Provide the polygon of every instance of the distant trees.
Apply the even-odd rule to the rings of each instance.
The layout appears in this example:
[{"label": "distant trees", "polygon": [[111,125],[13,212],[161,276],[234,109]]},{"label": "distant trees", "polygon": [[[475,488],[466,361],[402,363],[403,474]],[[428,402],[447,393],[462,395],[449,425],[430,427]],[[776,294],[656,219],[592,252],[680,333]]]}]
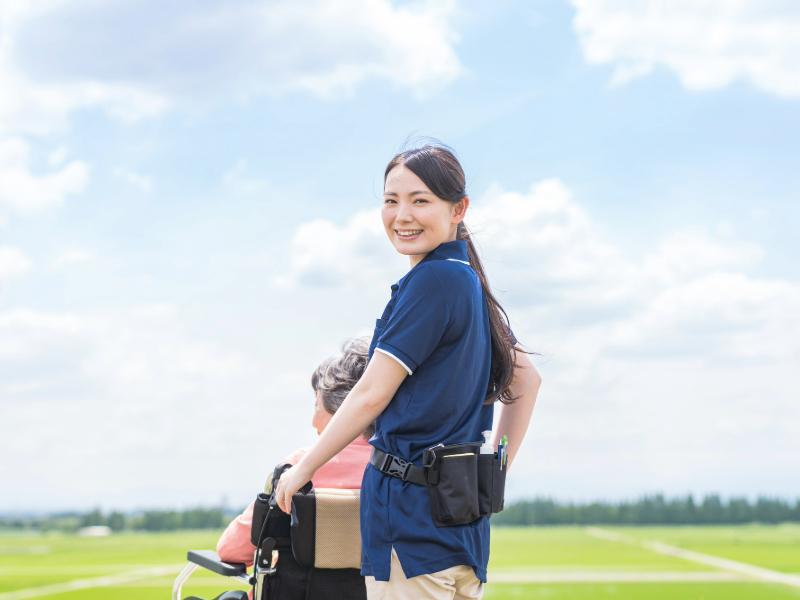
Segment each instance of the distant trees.
[{"label": "distant trees", "polygon": [[125,529],[127,520],[125,515],[123,513],[116,511],[112,511],[108,516],[105,524],[109,526],[113,531],[121,531]]},{"label": "distant trees", "polygon": [[103,516],[99,508],[96,508],[82,516],[80,520],[80,527],[103,525],[107,525],[106,520]]},{"label": "distant trees", "polygon": [[[733,497],[726,501],[716,494],[710,494],[697,501],[690,495],[668,499],[662,494],[644,496],[634,501],[569,503],[547,498],[538,498],[508,503],[504,511],[492,516],[492,524],[497,526],[578,524],[687,525],[800,522],[800,498],[794,502],[776,498],[759,497],[753,503],[743,497]],[[170,531],[184,529],[222,529],[236,513],[226,512],[219,508],[198,508],[183,510],[150,510],[128,513],[113,511],[107,514],[96,508],[84,513],[74,512],[32,517],[0,517],[0,529],[24,529],[74,531],[84,526],[105,525],[116,531]]]},{"label": "distant trees", "polygon": [[772,523],[800,521],[800,499],[792,503],[786,500],[760,497],[753,503],[742,497],[734,497],[725,502],[716,494],[706,495],[698,505],[692,495],[668,499],[661,494],[644,496],[632,502],[604,502],[566,503],[546,498],[519,501],[507,505],[504,511],[492,517],[492,524],[497,525],[612,524],[661,524],[666,525],[689,524],[731,524],[755,522]]},{"label": "distant trees", "polygon": [[140,515],[131,517],[129,521],[129,529],[151,531],[166,531],[182,529],[214,529],[224,527],[228,522],[220,509],[210,509],[196,508],[182,511],[159,511],[155,510],[147,511]]},{"label": "distant trees", "polygon": [[127,530],[136,531],[169,531],[183,529],[222,529],[233,515],[227,514],[220,508],[195,508],[184,510],[150,510],[126,514],[116,510],[105,515],[98,507],[86,513],[65,513],[36,517],[23,517],[5,518],[0,515],[0,529],[23,529],[75,531],[82,527],[98,525],[106,525],[116,532]]}]

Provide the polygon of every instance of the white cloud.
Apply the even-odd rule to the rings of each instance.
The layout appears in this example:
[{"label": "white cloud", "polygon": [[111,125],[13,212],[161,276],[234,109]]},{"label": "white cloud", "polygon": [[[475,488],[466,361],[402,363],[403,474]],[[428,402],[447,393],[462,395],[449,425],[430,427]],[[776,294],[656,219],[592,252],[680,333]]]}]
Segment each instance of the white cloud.
[{"label": "white cloud", "polygon": [[692,90],[708,90],[722,87],[739,80],[745,81],[767,92],[786,98],[800,98],[800,12],[796,4],[785,2],[764,2],[760,0],[706,0],[702,1],[676,0],[665,2],[654,0],[572,0],[576,12],[574,23],[586,59],[593,64],[613,64],[612,84],[621,84],[650,73],[657,66],[667,67],[676,73],[685,87]]},{"label": "white cloud", "polygon": [[117,177],[133,187],[145,193],[149,193],[152,189],[152,179],[150,176],[144,175],[128,169],[118,167],[113,170],[113,174]]},{"label": "white cloud", "polygon": [[57,255],[53,261],[53,265],[58,268],[70,265],[85,263],[91,261],[94,257],[91,252],[81,249],[70,249],[64,251]]},{"label": "white cloud", "polygon": [[19,275],[23,274],[29,270],[31,265],[30,259],[20,250],[14,247],[0,246],[0,284],[7,280]]},{"label": "white cloud", "polygon": [[[19,491],[15,498],[3,498],[2,509],[13,505],[56,509],[35,500],[46,488],[67,490],[55,501],[61,506],[92,505],[104,497],[117,506],[132,507],[148,497],[169,497],[171,501],[188,503],[177,489],[214,488],[218,481],[208,478],[209,465],[218,464],[212,470],[225,476],[225,466],[235,456],[242,457],[243,419],[257,412],[268,387],[262,368],[252,357],[188,333],[183,326],[179,308],[167,304],[91,313],[62,312],[19,309],[0,312],[0,432],[6,450],[17,458],[0,466],[2,480]],[[275,463],[280,457],[280,447],[263,451]],[[193,460],[206,452],[211,462]],[[143,495],[141,486],[152,486]],[[33,471],[40,473],[34,479],[28,475]],[[237,410],[229,408],[235,398]],[[252,479],[263,477],[260,471]]]},{"label": "white cloud", "polygon": [[269,189],[270,185],[269,181],[263,178],[253,176],[248,173],[248,163],[246,159],[238,159],[223,175],[222,182],[226,191],[238,195],[248,195],[256,193],[263,193]]},{"label": "white cloud", "polygon": [[50,167],[56,167],[62,164],[65,160],[68,154],[67,150],[64,146],[60,146],[50,153],[47,158],[47,162]]},{"label": "white cloud", "polygon": [[3,38],[0,47],[0,132],[43,134],[64,127],[70,112],[80,108],[96,108],[128,121],[161,114],[177,101],[196,107],[221,98],[243,101],[301,90],[326,100],[351,95],[357,85],[372,78],[384,81],[421,97],[440,89],[464,73],[453,47],[459,38],[450,25],[456,2],[421,2],[398,7],[388,0],[321,0],[300,4],[286,0],[266,4],[249,0],[195,4],[190,8],[158,2],[109,3],[85,0],[81,2],[12,3],[0,9]]},{"label": "white cloud", "polygon": [[8,312],[0,313],[0,358],[4,361],[19,361],[41,356],[54,349],[60,348],[65,350],[69,348],[83,327],[81,320],[77,316],[43,313],[25,309],[20,309]]},{"label": "white cloud", "polygon": [[[179,6],[150,0],[143,3],[47,0],[35,3],[8,0],[0,6],[0,173],[0,227],[7,221],[3,211],[32,214],[60,204],[65,195],[82,191],[88,179],[88,165],[78,160],[63,165],[66,151],[59,147],[46,158],[53,171],[39,176],[31,173],[27,137],[63,134],[69,127],[71,115],[80,110],[98,111],[126,123],[162,115],[177,104],[189,113],[225,100],[241,103],[298,92],[329,100],[350,97],[361,83],[377,79],[422,98],[446,86],[465,72],[453,49],[458,37],[450,25],[455,13],[455,0],[440,2],[426,1],[398,6],[387,0],[321,0],[300,4],[286,0],[268,3],[247,0]],[[151,177],[118,167],[115,175],[146,193],[152,189]],[[260,182],[238,181],[249,188]]]},{"label": "white cloud", "polygon": [[20,214],[32,214],[41,212],[61,204],[66,196],[79,193],[85,188],[89,178],[89,168],[83,161],[72,161],[57,169],[40,175],[32,172],[30,165],[30,147],[24,140],[17,138],[0,138],[0,179],[3,183],[0,189],[0,209]]},{"label": "white cloud", "polygon": [[[110,115],[125,121],[131,121],[163,112],[168,104],[165,98],[141,85],[132,85],[123,81],[106,81],[101,77],[67,78],[57,72],[43,76],[37,76],[29,72],[26,65],[20,63],[20,57],[25,57],[26,50],[20,47],[18,36],[26,31],[37,35],[45,32],[36,24],[68,8],[67,3],[57,0],[52,0],[34,3],[9,0],[0,7],[0,28],[3,33],[0,43],[0,87],[4,92],[0,97],[0,134],[31,134],[42,135],[62,130],[66,127],[70,113],[80,108],[101,108]],[[35,43],[38,49],[59,61],[58,54],[71,51],[66,48],[55,49],[50,43],[56,41],[39,39]],[[63,22],[63,28],[77,30],[68,22]],[[107,55],[112,51],[106,47],[103,51]]]},{"label": "white cloud", "polygon": [[643,258],[642,267],[649,278],[661,280],[665,282],[677,282],[712,270],[745,269],[756,266],[765,255],[761,247],[753,243],[738,241],[725,242],[711,237],[708,232],[701,230],[685,230],[672,233],[661,241],[653,251]]}]

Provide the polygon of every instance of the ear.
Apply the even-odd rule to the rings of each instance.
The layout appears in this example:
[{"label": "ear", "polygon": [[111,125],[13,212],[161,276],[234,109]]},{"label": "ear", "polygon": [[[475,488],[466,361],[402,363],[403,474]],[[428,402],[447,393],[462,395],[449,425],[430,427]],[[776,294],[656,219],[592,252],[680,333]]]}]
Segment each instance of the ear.
[{"label": "ear", "polygon": [[464,220],[466,213],[470,203],[469,197],[465,195],[456,203],[452,204],[451,219],[451,224],[457,224]]}]

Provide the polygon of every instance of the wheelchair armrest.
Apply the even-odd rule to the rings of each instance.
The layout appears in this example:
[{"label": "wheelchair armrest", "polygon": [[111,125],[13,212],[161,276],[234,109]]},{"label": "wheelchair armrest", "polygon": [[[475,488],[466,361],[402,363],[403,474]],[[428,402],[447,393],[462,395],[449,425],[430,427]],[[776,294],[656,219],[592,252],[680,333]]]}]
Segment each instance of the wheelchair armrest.
[{"label": "wheelchair armrest", "polygon": [[221,561],[217,553],[209,550],[196,550],[194,551],[188,551],[187,556],[188,561],[213,572],[223,576],[234,577],[246,574],[246,564],[229,563]]}]

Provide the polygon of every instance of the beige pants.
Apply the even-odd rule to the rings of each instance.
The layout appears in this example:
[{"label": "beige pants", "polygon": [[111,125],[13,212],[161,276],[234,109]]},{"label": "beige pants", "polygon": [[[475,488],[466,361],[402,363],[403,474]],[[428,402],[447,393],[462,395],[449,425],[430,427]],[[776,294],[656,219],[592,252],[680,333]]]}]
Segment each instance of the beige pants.
[{"label": "beige pants", "polygon": [[394,548],[392,546],[390,578],[388,582],[375,580],[371,575],[365,577],[368,600],[421,600],[425,599],[440,600],[480,600],[483,595],[483,584],[476,576],[472,567],[464,565],[455,566],[434,573],[421,575],[410,578],[406,578]]}]

